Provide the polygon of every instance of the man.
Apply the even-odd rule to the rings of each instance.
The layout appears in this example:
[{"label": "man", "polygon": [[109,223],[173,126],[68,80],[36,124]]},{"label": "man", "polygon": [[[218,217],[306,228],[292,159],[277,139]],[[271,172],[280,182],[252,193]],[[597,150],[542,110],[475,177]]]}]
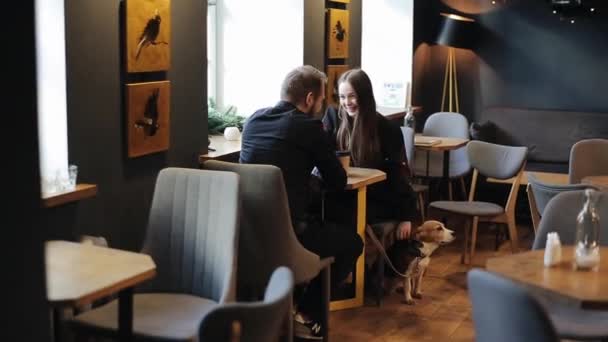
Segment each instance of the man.
[{"label": "man", "polygon": [[[322,257],[334,256],[335,261],[332,267],[331,281],[333,290],[344,280],[353,269],[356,259],[362,252],[363,244],[354,227],[341,227],[326,224],[314,219],[309,210],[312,198],[312,190],[310,186],[311,173],[316,166],[322,178],[324,185],[329,190],[342,191],[346,185],[346,174],[338,159],[320,120],[313,117],[322,110],[325,90],[326,76],[320,71],[311,66],[301,66],[288,73],[283,82],[281,90],[281,101],[274,106],[256,111],[245,123],[242,135],[242,146],[240,156],[240,163],[270,164],[279,167],[282,171],[287,192],[293,225],[299,240],[303,246]],[[318,323],[321,308],[317,305],[320,292],[320,282],[315,278],[297,304],[299,312],[296,316],[296,322],[306,324],[310,329],[313,337],[320,337],[321,328]]]}]

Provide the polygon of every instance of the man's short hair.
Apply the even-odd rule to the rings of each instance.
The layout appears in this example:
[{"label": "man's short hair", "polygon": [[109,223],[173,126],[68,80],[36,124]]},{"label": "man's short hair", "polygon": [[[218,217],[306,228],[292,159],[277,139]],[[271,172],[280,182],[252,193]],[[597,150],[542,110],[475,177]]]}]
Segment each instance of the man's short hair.
[{"label": "man's short hair", "polygon": [[321,86],[327,82],[327,78],[325,74],[317,69],[309,65],[305,65],[296,68],[289,72],[283,81],[281,89],[281,100],[290,102],[294,104],[302,103],[305,100],[308,93],[312,92],[316,99],[321,95]]}]

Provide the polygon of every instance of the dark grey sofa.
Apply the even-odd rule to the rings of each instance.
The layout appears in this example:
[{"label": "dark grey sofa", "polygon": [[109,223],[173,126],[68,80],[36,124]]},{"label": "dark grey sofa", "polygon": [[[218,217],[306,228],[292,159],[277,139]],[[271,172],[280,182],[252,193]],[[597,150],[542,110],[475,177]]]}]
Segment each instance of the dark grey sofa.
[{"label": "dark grey sofa", "polygon": [[579,140],[591,138],[608,138],[608,113],[594,112],[582,112],[555,110],[546,110],[523,108],[497,107],[488,107],[482,112],[479,123],[492,122],[494,127],[491,139],[497,144],[527,146],[529,150],[528,160],[526,169],[539,171],[568,172],[569,153],[573,144]]}]

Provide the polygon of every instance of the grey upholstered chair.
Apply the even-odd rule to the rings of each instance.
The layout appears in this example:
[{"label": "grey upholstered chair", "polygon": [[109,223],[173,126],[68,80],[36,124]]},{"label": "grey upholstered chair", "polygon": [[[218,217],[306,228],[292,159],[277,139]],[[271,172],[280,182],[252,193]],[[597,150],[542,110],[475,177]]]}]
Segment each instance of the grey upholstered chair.
[{"label": "grey upholstered chair", "polygon": [[481,342],[507,342],[518,341],[555,342],[559,341],[554,328],[547,314],[543,308],[525,289],[506,279],[488,272],[478,269],[473,269],[467,273],[468,290],[472,303],[472,307],[476,341]]},{"label": "grey upholstered chair", "polygon": [[[216,306],[234,300],[235,288],[238,211],[238,175],[233,173],[179,168],[167,168],[160,172],[157,179],[142,253],[149,254],[157,265],[157,276],[137,290],[133,298],[133,330],[136,340],[197,341],[201,320]],[[77,316],[70,323],[79,334],[92,332],[114,336],[117,330],[118,316],[118,306],[116,300]]]},{"label": "grey upholstered chair", "polygon": [[[322,278],[322,304],[325,309],[322,323],[323,327],[328,327],[329,293],[329,271],[333,258],[320,259],[320,257],[304,248],[297,239],[292,225],[285,186],[281,169],[271,165],[229,163],[220,161],[208,161],[203,164],[203,168],[207,169],[236,172],[240,177],[241,219],[238,266],[238,285],[239,297],[258,297],[265,281],[277,266],[286,266],[293,270],[296,284],[305,284],[320,274]],[[328,337],[327,328],[324,328],[325,341]]]},{"label": "grey upholstered chair", "polygon": [[290,312],[294,282],[292,271],[286,267],[279,267],[273,272],[265,292],[263,301],[229,303],[217,306],[205,316],[202,322],[199,335],[202,342],[210,341],[255,342],[267,342],[278,341],[280,336],[282,323]]},{"label": "grey upholstered chair", "polygon": [[[429,116],[424,124],[423,135],[428,136],[446,137],[468,139],[469,137],[469,124],[467,118],[463,115],[459,113],[447,112],[438,112]],[[463,177],[471,171],[471,167],[466,150],[466,146],[450,152],[449,171],[449,176],[451,180],[459,177],[463,195],[466,197],[466,191]],[[443,176],[443,152],[433,152],[425,153],[425,158],[416,158],[415,167],[415,173],[420,176],[426,175],[427,155],[429,159],[428,166],[428,176],[437,178]],[[452,200],[452,184],[450,180],[449,185],[449,199]]]},{"label": "grey upholstered chair", "polygon": [[593,188],[593,186],[585,184],[552,184],[546,183],[537,178],[533,173],[528,173],[527,176],[528,180],[527,191],[528,198],[534,231],[537,232],[540,219],[548,202],[556,195],[562,192],[580,190],[588,188]]},{"label": "grey upholstered chair", "polygon": [[591,176],[604,175],[608,174],[608,139],[588,139],[579,141],[573,145],[570,151],[569,168],[569,183],[574,184],[581,183],[582,179],[587,176]]},{"label": "grey upholstered chair", "polygon": [[[416,177],[415,176],[415,163],[416,159],[415,146],[415,133],[413,129],[409,127],[401,127],[402,135],[403,136],[406,153],[406,155],[412,178]],[[422,184],[412,183],[412,188],[417,195],[418,202],[421,218],[423,222],[426,220],[425,213],[425,194],[428,194],[429,189],[428,185]]]},{"label": "grey upholstered chair", "polygon": [[[430,210],[468,217],[471,222],[471,250],[467,259],[468,239],[469,231],[468,224],[465,224],[465,238],[463,244],[463,250],[462,261],[466,263],[474,257],[478,222],[493,222],[507,225],[511,242],[512,252],[517,252],[518,248],[517,228],[515,221],[515,209],[519,186],[527,155],[527,148],[500,145],[479,141],[470,141],[467,146],[468,157],[474,169],[468,201],[437,201],[430,203]],[[474,201],[477,179],[479,174],[499,179],[508,179],[515,176],[505,207],[489,202]]]},{"label": "grey upholstered chair", "polygon": [[[565,303],[546,296],[538,296],[538,298],[547,309],[560,338],[581,340],[590,339],[608,339],[608,311],[594,310],[584,310],[572,305],[572,303]],[[540,221],[540,225],[533,244],[532,249],[541,249],[545,247],[547,234],[554,231],[558,232],[562,244],[569,245],[574,245],[577,216],[584,204],[585,200],[584,190],[562,192],[553,197],[546,207]],[[608,218],[608,193],[601,193],[596,208],[600,217],[601,230],[600,241],[601,246],[608,246],[608,221],[601,218]]]}]

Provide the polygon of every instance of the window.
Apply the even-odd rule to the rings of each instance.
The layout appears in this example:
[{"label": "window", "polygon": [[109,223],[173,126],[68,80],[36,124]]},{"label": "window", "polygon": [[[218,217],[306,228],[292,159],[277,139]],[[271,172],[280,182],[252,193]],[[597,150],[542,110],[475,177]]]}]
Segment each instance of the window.
[{"label": "window", "polygon": [[304,0],[214,0],[208,2],[208,94],[215,99],[219,108],[235,106],[239,115],[248,116],[258,109],[274,105],[279,99],[281,83],[287,72],[303,63],[304,21]]},{"label": "window", "polygon": [[40,158],[41,190],[43,195],[60,191],[62,182],[68,178],[67,110],[66,81],[65,32],[64,7],[64,0],[35,0],[36,42],[37,92],[38,102],[38,123]]},{"label": "window", "polygon": [[362,43],[361,62],[362,68],[369,74],[372,79],[374,93],[378,106],[400,108],[412,103],[406,103],[406,98],[410,98],[412,73],[413,45],[413,0],[362,0]]}]

